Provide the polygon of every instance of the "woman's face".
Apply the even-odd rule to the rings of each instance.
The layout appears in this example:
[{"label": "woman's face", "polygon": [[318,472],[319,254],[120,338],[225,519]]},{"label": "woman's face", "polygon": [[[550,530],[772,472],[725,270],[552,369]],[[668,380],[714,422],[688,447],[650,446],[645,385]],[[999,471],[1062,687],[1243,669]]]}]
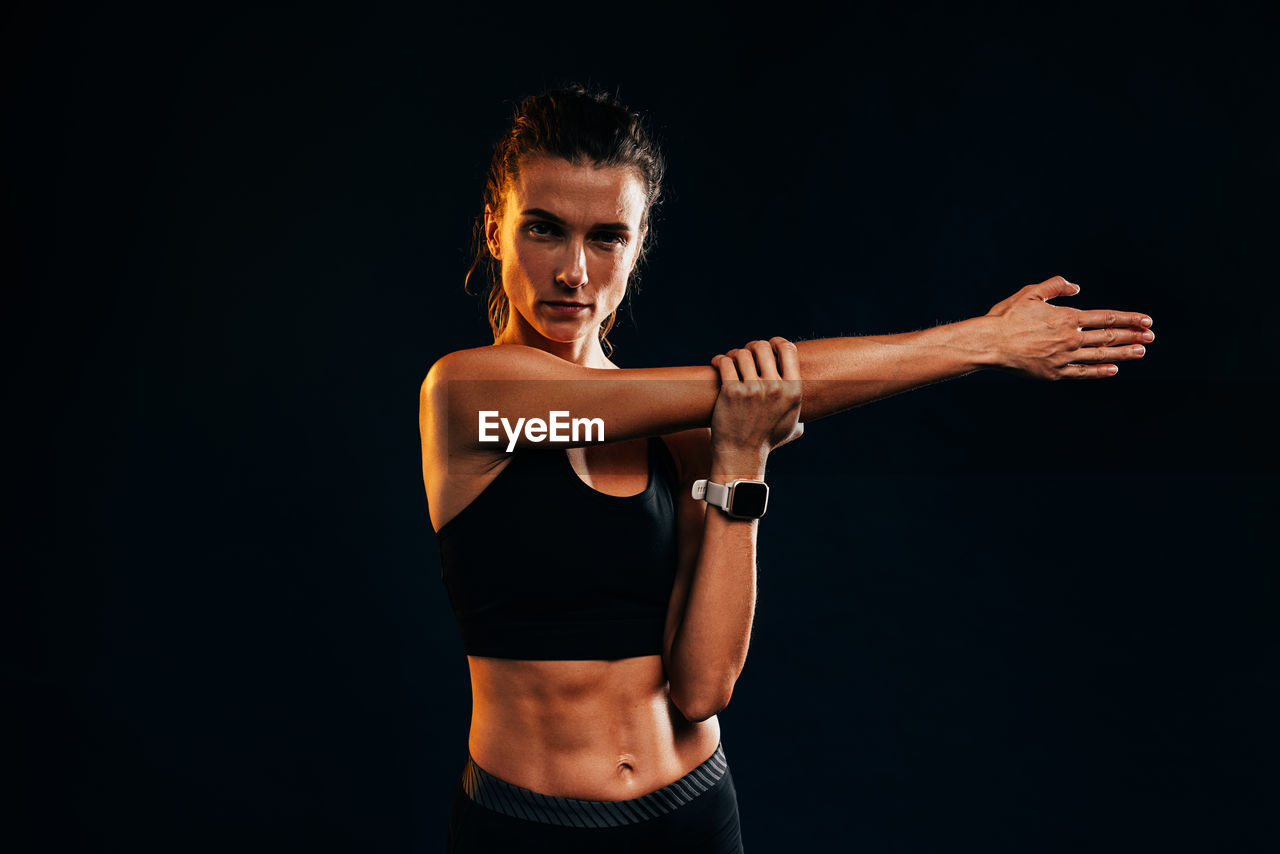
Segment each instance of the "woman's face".
[{"label": "woman's face", "polygon": [[486,209],[486,237],[489,249],[501,264],[502,282],[512,310],[501,341],[546,347],[546,340],[570,346],[552,349],[569,358],[588,356],[588,348],[598,348],[597,329],[622,301],[643,240],[641,228],[646,202],[643,184],[632,168],[576,166],[561,158],[539,156],[522,159],[518,176],[508,184],[500,217]]}]

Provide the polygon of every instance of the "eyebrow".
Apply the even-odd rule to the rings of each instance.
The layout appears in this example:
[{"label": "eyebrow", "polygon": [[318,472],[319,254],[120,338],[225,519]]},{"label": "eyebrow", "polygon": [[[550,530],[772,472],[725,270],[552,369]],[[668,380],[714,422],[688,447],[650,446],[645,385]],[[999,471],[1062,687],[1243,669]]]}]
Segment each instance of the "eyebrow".
[{"label": "eyebrow", "polygon": [[[547,220],[558,225],[567,225],[566,221],[545,209],[535,208],[528,208],[521,213],[523,217],[535,217]],[[630,232],[630,228],[626,223],[618,222],[598,223],[593,226],[593,230],[605,230]]]}]

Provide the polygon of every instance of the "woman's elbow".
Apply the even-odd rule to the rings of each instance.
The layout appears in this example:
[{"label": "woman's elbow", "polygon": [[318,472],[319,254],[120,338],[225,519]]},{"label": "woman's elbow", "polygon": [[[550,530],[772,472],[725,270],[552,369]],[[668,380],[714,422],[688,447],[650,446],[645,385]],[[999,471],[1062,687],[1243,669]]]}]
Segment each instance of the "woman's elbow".
[{"label": "woman's elbow", "polygon": [[710,719],[724,709],[730,701],[733,688],[732,683],[715,690],[706,689],[689,691],[681,691],[673,684],[670,691],[670,698],[672,703],[684,718],[691,722],[696,723]]}]

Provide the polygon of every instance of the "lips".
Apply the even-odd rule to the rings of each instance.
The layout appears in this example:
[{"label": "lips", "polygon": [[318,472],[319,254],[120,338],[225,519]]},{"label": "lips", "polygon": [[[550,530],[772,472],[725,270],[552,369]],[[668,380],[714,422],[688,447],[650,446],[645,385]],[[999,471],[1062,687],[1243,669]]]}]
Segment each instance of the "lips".
[{"label": "lips", "polygon": [[559,315],[571,316],[586,312],[589,308],[589,304],[561,301],[544,301],[544,305],[552,312]]}]

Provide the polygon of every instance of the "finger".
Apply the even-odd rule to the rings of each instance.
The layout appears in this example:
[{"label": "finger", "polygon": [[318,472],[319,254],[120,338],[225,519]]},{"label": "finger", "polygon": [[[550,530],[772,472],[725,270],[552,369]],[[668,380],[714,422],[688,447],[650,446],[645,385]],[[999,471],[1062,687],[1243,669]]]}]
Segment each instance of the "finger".
[{"label": "finger", "polygon": [[1042,300],[1047,300],[1059,297],[1072,296],[1080,292],[1080,287],[1061,276],[1055,276],[1031,287],[1030,294]]},{"label": "finger", "polygon": [[1059,377],[1070,379],[1099,379],[1114,376],[1118,371],[1118,366],[1113,364],[1088,365],[1084,364],[1068,364],[1059,370]]},{"label": "finger", "polygon": [[735,360],[725,355],[717,355],[713,360],[713,365],[716,367],[720,374],[722,389],[725,385],[740,381],[737,364]]},{"label": "finger", "polygon": [[1082,328],[1103,328],[1108,327],[1147,328],[1152,325],[1152,320],[1149,316],[1139,313],[1110,310],[1080,310],[1077,316],[1077,325]]},{"label": "finger", "polygon": [[769,341],[777,354],[781,372],[781,378],[787,380],[798,380],[802,379],[798,354],[798,349],[795,344],[782,337],[774,337]]},{"label": "finger", "polygon": [[739,372],[744,382],[759,381],[759,376],[756,369],[755,355],[749,350],[744,349],[731,350],[728,355],[736,361]]},{"label": "finger", "polygon": [[1095,329],[1084,331],[1081,337],[1081,347],[1098,347],[1119,346],[1142,343],[1149,343],[1153,341],[1155,336],[1151,330],[1142,328],[1112,328]]},{"label": "finger", "polygon": [[761,341],[752,341],[747,346],[755,357],[756,369],[761,380],[780,380],[775,353],[771,342]]},{"label": "finger", "polygon": [[1144,346],[1140,345],[1132,345],[1134,346],[1109,348],[1105,347],[1087,348],[1075,350],[1070,355],[1070,363],[1074,364],[1083,363],[1107,363],[1131,360],[1142,358],[1146,351]]},{"label": "finger", "polygon": [[781,368],[782,381],[782,393],[793,399],[795,406],[800,406],[803,395],[803,380],[800,368],[798,349],[795,344],[782,337],[775,337],[770,339],[770,343],[777,353]]}]

